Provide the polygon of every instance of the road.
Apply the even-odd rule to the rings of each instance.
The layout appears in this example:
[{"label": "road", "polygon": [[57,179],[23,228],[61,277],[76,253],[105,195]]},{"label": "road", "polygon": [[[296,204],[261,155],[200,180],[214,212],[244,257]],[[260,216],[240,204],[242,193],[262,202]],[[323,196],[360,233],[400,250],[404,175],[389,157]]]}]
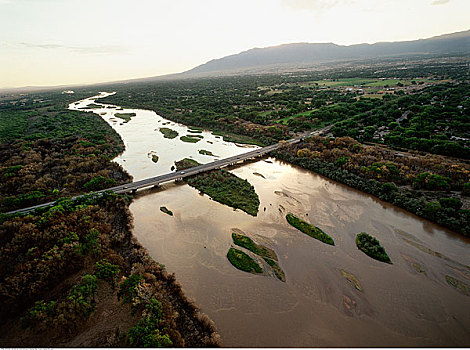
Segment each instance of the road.
[{"label": "road", "polygon": [[[141,180],[113,187],[98,191],[96,193],[102,193],[106,191],[110,191],[119,194],[132,193],[140,189],[154,186],[158,186],[164,183],[176,180],[180,180],[186,177],[231,165],[250,159],[262,156],[281,147],[282,145],[289,144],[294,144],[300,142],[304,137],[323,134],[329,130],[332,126],[327,126],[327,127],[310,132],[305,133],[297,137],[284,142],[282,141],[278,143],[241,154],[183,170]],[[8,212],[5,214],[26,213],[36,209],[42,208],[54,205],[55,201]],[[71,198],[75,199],[85,195],[79,195]]]}]

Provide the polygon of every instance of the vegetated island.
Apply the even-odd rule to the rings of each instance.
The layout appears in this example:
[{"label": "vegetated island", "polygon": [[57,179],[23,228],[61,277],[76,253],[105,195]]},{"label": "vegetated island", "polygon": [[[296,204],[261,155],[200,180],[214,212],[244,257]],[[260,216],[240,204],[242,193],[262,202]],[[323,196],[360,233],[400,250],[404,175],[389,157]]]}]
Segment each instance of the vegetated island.
[{"label": "vegetated island", "polygon": [[161,210],[162,212],[171,216],[173,216],[173,212],[166,207],[165,206],[161,206],[160,208],[160,212]]},{"label": "vegetated island", "polygon": [[136,115],[136,113],[115,113],[115,117],[119,118],[124,120],[124,123],[126,123],[130,121],[132,117],[135,117]]},{"label": "vegetated island", "polygon": [[342,269],[340,269],[340,272],[343,277],[347,280],[352,287],[360,291],[362,291],[363,290],[359,280],[355,275],[346,271]]},{"label": "vegetated island", "polygon": [[[278,258],[276,254],[273,250],[261,245],[254,243],[252,239],[247,236],[237,232],[232,232],[232,237],[234,244],[235,244],[248,250],[264,259],[271,268],[275,275],[278,279],[284,282],[286,281],[284,272],[280,267],[278,262]],[[235,264],[234,266],[238,268]]]},{"label": "vegetated island", "polygon": [[183,135],[185,136],[181,136],[180,139],[181,141],[189,143],[196,143],[200,141],[201,139],[200,137],[196,137],[201,135]]},{"label": "vegetated island", "polygon": [[198,150],[198,153],[203,155],[214,156],[215,156],[212,152],[207,150],[201,149],[202,150]]},{"label": "vegetated island", "polygon": [[92,104],[88,104],[88,105],[83,107],[79,107],[79,109],[89,109],[104,108],[102,107],[104,106],[100,105],[94,103],[90,103]]},{"label": "vegetated island", "polygon": [[236,134],[228,132],[224,132],[214,131],[211,133],[215,136],[221,136],[223,140],[223,141],[241,144],[249,144],[261,146],[265,146],[265,144],[259,140],[256,139],[252,137],[245,135]]},{"label": "vegetated island", "polygon": [[227,254],[227,257],[231,264],[240,270],[251,273],[257,274],[261,274],[263,271],[259,264],[253,260],[250,256],[240,250],[234,248],[230,248]]},{"label": "vegetated island", "polygon": [[194,127],[189,127],[188,130],[188,132],[193,133],[202,133],[203,129],[202,128]]},{"label": "vegetated island", "polygon": [[[259,198],[255,191],[253,186],[246,180],[240,178],[225,170],[214,170],[207,172],[188,177],[184,179],[189,185],[208,195],[217,202],[224,204],[236,209],[240,209],[248,214],[255,216],[257,215],[259,206]],[[176,161],[175,164],[178,171],[199,165],[201,164],[192,159],[185,158],[182,160]]]},{"label": "vegetated island", "polygon": [[334,245],[334,241],[329,235],[324,232],[319,228],[304,221],[290,213],[285,216],[289,224],[306,234],[329,245]]},{"label": "vegetated island", "polygon": [[161,127],[160,129],[159,127],[159,131],[163,134],[164,138],[173,139],[177,137],[179,135],[177,131],[170,128],[165,127]]},{"label": "vegetated island", "polygon": [[376,260],[387,263],[392,263],[384,248],[380,244],[378,240],[374,237],[364,232],[362,232],[356,235],[356,243],[357,247],[367,255]]},{"label": "vegetated island", "polygon": [[470,286],[467,284],[461,281],[460,280],[449,275],[446,275],[445,278],[447,283],[461,293],[465,295],[470,296]]}]

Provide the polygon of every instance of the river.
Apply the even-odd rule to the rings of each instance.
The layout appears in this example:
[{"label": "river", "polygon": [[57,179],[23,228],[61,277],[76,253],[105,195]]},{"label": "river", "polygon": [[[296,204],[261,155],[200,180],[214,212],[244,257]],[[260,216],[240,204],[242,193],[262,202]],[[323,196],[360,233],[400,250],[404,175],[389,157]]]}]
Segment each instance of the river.
[{"label": "river", "polygon": [[[470,285],[470,240],[370,196],[316,174],[271,158],[267,158],[229,169],[232,173],[249,181],[260,197],[260,210],[257,218],[217,203],[188,185],[169,183],[160,188],[138,192],[130,208],[134,218],[134,233],[155,260],[165,265],[169,272],[173,272],[185,291],[216,324],[224,346],[245,347],[361,347],[470,346],[470,297],[464,287]],[[117,106],[98,104],[95,96],[70,105],[71,109],[87,110],[86,106],[92,103],[101,105],[92,112],[97,113],[119,133],[127,149],[115,159],[137,180],[169,172],[174,161],[189,156],[205,164],[217,158],[199,154],[200,149],[209,150],[217,156],[224,157],[246,152],[246,148],[226,142],[207,131],[202,132],[203,139],[195,144],[182,142],[179,138],[165,139],[157,128],[164,126],[177,130],[181,136],[189,133],[186,126],[169,121],[152,111],[133,109],[117,110]],[[280,265],[286,276],[286,283],[271,277],[254,275],[237,270],[227,261],[226,254],[232,243],[231,234],[233,227],[242,230],[256,242],[272,248],[278,254]],[[392,261],[389,265],[373,260],[357,249],[355,243],[356,234],[363,231],[375,236],[385,248]],[[323,229],[335,239],[335,246],[326,245],[291,227],[284,218],[289,211]],[[341,274],[342,270],[355,276],[359,281],[362,290],[357,289]],[[117,113],[137,113],[128,123],[113,116]],[[164,205],[175,214],[169,217],[158,209]],[[152,150],[160,157],[158,164],[151,161]],[[452,280],[461,290],[450,285]]]}]

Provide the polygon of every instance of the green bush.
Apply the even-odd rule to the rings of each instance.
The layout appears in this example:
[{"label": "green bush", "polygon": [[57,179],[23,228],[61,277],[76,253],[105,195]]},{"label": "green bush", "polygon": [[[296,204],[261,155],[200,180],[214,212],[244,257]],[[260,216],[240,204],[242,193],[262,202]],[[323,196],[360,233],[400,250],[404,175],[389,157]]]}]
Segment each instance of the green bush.
[{"label": "green bush", "polygon": [[162,314],[160,302],[154,298],[152,298],[146,307],[144,313],[146,316],[137,323],[134,327],[130,328],[127,334],[127,338],[128,344],[132,347],[168,347],[173,344],[168,335],[163,333],[159,328]]},{"label": "green bush", "polygon": [[451,208],[455,210],[460,210],[463,205],[462,201],[458,198],[452,197],[448,197],[450,198],[440,198],[439,201],[440,205],[445,208]]},{"label": "green bush", "polygon": [[74,286],[69,294],[68,298],[76,310],[80,313],[85,317],[88,317],[94,310],[95,305],[95,301],[94,297],[97,287],[97,277],[94,275],[85,274],[82,278],[81,282],[77,285]]},{"label": "green bush", "polygon": [[120,284],[120,287],[118,293],[118,298],[123,299],[123,302],[128,303],[132,303],[132,302],[134,298],[137,294],[136,290],[135,290],[137,286],[142,279],[142,275],[140,274],[136,274],[134,273],[129,276],[125,281]]},{"label": "green bush", "polygon": [[96,261],[95,268],[96,272],[95,275],[100,279],[108,281],[111,285],[114,290],[115,283],[114,280],[116,275],[119,274],[120,270],[118,266],[110,263],[105,259],[103,259],[97,262]]},{"label": "green bush", "polygon": [[445,177],[427,172],[419,173],[415,178],[413,182],[413,186],[419,189],[421,188],[429,190],[446,190],[450,189],[451,178]]},{"label": "green bush", "polygon": [[107,178],[103,176],[99,176],[95,177],[86,183],[84,185],[85,190],[90,191],[95,191],[111,187],[115,185],[116,183],[117,182],[113,179]]}]

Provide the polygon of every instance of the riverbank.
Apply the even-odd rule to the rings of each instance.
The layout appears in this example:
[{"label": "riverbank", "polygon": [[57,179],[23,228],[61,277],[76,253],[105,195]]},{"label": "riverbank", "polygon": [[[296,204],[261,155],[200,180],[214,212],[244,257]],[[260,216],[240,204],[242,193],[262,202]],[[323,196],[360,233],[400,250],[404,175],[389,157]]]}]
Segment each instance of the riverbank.
[{"label": "riverbank", "polygon": [[[186,296],[173,274],[168,274],[164,267],[151,258],[132,233],[132,215],[129,209],[130,197],[109,195],[99,198],[88,196],[75,201],[62,197],[66,194],[78,194],[89,188],[98,189],[112,181],[117,184],[129,181],[131,177],[123,168],[109,160],[124,149],[123,140],[99,115],[67,111],[61,117],[63,96],[47,93],[55,107],[44,110],[43,122],[46,128],[37,130],[39,140],[20,141],[0,146],[2,185],[0,189],[3,195],[2,208],[9,208],[50,198],[58,201],[54,207],[39,210],[26,216],[0,216],[0,306],[0,346],[9,347],[81,347],[168,345],[178,347],[218,346],[220,342],[214,325]],[[65,139],[60,136],[66,133],[72,134]],[[15,112],[20,116],[29,110]],[[129,280],[135,282],[129,290]],[[154,313],[149,319],[151,307]]]}]

